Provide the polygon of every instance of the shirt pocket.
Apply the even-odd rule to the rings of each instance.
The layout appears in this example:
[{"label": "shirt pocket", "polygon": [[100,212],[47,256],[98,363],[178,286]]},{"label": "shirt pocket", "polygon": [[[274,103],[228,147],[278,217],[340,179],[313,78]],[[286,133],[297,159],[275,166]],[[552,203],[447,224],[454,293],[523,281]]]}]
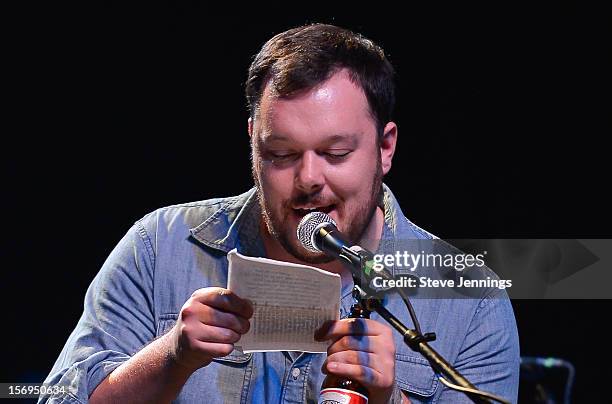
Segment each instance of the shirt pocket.
[{"label": "shirt pocket", "polygon": [[[249,392],[253,364],[252,353],[247,354],[234,350],[229,355],[213,359],[212,363],[198,370],[190,377],[177,398],[173,403],[181,404],[185,403],[202,402],[206,397],[206,402],[211,404],[222,403],[246,403]],[[160,316],[157,328],[157,336],[163,335],[176,324],[178,314],[165,314]]]},{"label": "shirt pocket", "polygon": [[396,370],[395,368],[397,386],[401,389],[415,395],[423,397],[432,397],[436,390],[439,382],[433,370],[425,359],[408,354],[396,353]]}]

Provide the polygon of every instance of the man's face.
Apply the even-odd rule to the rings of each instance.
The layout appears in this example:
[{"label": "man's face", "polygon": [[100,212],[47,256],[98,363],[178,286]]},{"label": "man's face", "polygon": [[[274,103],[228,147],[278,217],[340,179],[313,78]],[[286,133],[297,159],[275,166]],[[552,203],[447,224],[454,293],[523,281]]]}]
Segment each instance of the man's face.
[{"label": "man's face", "polygon": [[381,164],[381,147],[378,143],[375,123],[369,111],[366,97],[359,86],[350,81],[348,74],[341,70],[319,85],[290,98],[279,98],[271,94],[270,86],[266,86],[255,121],[249,124],[253,155],[253,174],[267,231],[291,254],[303,262],[320,263],[331,260],[321,254],[309,252],[302,247],[296,236],[296,228],[301,219],[311,211],[321,211],[330,215],[336,222],[340,231],[354,242],[360,238],[370,221],[375,210],[383,176],[390,166],[390,155],[388,164]]}]

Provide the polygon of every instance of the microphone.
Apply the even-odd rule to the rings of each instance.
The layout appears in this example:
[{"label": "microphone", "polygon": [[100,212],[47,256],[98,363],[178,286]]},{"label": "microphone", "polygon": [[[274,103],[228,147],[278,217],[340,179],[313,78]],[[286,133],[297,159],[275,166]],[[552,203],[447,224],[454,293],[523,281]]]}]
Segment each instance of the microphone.
[{"label": "microphone", "polygon": [[322,212],[312,212],[303,217],[297,227],[297,238],[305,249],[312,252],[322,252],[331,257],[338,258],[348,266],[352,272],[353,278],[366,280],[365,285],[369,284],[376,275],[389,280],[394,278],[381,265],[375,266],[374,254],[367,250],[357,245],[350,246],[345,238],[337,228],[336,223],[330,216]]}]

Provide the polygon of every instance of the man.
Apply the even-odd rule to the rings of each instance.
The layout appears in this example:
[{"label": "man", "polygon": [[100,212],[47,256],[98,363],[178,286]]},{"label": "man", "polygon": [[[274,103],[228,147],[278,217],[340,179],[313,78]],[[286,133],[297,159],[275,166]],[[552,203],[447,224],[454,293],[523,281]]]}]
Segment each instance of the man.
[{"label": "man", "polygon": [[[46,382],[71,386],[71,393],[50,398],[48,402],[206,402],[316,402],[325,373],[353,378],[367,388],[371,403],[400,402],[470,402],[463,394],[443,387],[424,359],[401,344],[401,336],[374,315],[355,331],[354,320],[344,319],[333,323],[320,338],[331,341],[327,354],[276,352],[242,354],[233,346],[248,329],[253,310],[249,303],[227,289],[227,252],[236,247],[243,254],[317,266],[341,275],[343,287],[341,317],[346,317],[351,301],[352,276],[337,262],[302,248],[294,234],[300,219],[312,209],[328,213],[350,240],[376,251],[380,239],[432,239],[431,235],[407,221],[389,189],[382,184],[382,176],[390,170],[399,130],[390,118],[394,103],[393,70],[380,48],[365,38],[337,27],[317,24],[285,31],[266,43],[250,67],[246,90],[250,111],[248,128],[252,149],[252,167],[255,189],[237,197],[211,200],[159,209],[137,222],[113,251],[87,292],[84,313]],[[516,401],[518,378],[518,342],[512,308],[503,292],[495,291],[479,299],[414,301],[415,309],[424,329],[438,332],[434,347],[478,387]],[[411,324],[397,303],[390,302],[392,311]]]}]

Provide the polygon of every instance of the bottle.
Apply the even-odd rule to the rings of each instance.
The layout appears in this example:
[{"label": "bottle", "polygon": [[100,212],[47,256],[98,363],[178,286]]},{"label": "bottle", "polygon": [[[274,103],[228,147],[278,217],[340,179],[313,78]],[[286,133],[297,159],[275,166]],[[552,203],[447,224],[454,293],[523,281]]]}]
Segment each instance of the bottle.
[{"label": "bottle", "polygon": [[[356,381],[344,377],[328,374],[324,379],[321,388],[318,404],[368,404],[368,392],[366,388]],[[371,312],[366,309],[356,300],[352,306],[348,317],[353,318],[369,318]]]}]

